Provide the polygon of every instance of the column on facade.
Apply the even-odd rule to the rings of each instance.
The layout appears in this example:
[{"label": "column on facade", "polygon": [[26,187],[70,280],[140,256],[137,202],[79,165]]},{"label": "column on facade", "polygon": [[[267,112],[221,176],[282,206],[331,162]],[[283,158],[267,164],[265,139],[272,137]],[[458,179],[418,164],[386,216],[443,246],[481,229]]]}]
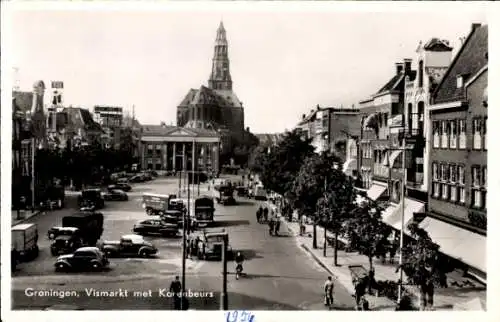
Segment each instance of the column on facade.
[{"label": "column on facade", "polygon": [[177,155],[176,142],[174,142],[173,145],[173,150],[172,165],[173,171],[176,171],[176,159]]},{"label": "column on facade", "polygon": [[162,146],[163,148],[163,156],[162,169],[165,170],[169,170],[167,169],[168,155],[168,142],[163,142]]},{"label": "column on facade", "polygon": [[195,141],[193,141],[192,146],[192,158],[191,171],[196,171],[197,169],[197,152],[196,154],[197,145]]},{"label": "column on facade", "polygon": [[182,170],[185,171],[186,171],[186,143],[182,143]]},{"label": "column on facade", "polygon": [[145,169],[146,167],[145,159],[145,155],[146,151],[145,150],[145,146],[144,142],[141,142],[140,146],[141,156],[141,169]]},{"label": "column on facade", "polygon": [[213,168],[215,172],[219,172],[219,152],[220,148],[218,143],[216,143],[215,146],[214,156],[212,168]]}]

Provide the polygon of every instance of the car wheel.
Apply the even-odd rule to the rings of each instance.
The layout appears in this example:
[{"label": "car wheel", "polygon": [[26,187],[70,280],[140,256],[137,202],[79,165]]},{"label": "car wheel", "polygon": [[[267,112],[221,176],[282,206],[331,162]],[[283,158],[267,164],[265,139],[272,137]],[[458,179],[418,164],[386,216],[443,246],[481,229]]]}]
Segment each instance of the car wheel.
[{"label": "car wheel", "polygon": [[92,269],[96,271],[101,269],[102,267],[103,266],[99,263],[97,262],[93,262],[95,263],[92,263]]},{"label": "car wheel", "polygon": [[142,257],[144,257],[145,258],[149,256],[149,254],[146,250],[142,250],[139,252],[139,256]]},{"label": "car wheel", "polygon": [[58,272],[62,272],[67,270],[67,266],[65,264],[61,263],[60,263],[56,265],[56,269],[54,269]]},{"label": "car wheel", "polygon": [[109,250],[105,251],[106,258],[107,257],[109,258],[112,257],[113,253],[110,251]]}]

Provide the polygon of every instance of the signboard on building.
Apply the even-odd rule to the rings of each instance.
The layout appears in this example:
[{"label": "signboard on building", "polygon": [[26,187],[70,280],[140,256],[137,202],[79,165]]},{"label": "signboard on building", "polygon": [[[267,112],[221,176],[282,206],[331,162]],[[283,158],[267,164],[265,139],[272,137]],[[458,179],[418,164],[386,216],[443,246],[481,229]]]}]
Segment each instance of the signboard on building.
[{"label": "signboard on building", "polygon": [[51,84],[51,88],[56,89],[63,89],[64,87],[63,82],[61,81],[52,81]]}]

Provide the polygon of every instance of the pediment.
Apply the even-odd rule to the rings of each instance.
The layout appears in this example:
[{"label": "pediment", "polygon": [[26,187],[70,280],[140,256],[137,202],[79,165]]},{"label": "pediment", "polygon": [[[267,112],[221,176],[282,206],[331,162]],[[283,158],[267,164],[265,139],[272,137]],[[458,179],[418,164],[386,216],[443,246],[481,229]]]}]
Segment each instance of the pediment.
[{"label": "pediment", "polygon": [[172,131],[167,134],[170,136],[196,136],[196,133],[193,132],[183,128],[175,128],[177,129],[173,129]]}]

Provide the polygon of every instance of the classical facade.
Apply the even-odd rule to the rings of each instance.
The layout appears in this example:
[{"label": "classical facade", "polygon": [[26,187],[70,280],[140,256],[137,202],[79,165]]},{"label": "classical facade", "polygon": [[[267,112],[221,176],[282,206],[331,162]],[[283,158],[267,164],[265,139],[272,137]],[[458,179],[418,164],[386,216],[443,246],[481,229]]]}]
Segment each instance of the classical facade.
[{"label": "classical facade", "polygon": [[142,130],[139,149],[140,149],[140,163],[142,169],[147,169],[165,171],[180,171],[215,172],[219,171],[219,157],[221,142],[219,134],[214,130],[199,128],[189,128],[163,125],[143,125]]},{"label": "classical facade", "polygon": [[212,70],[208,82],[208,86],[202,86],[198,89],[190,89],[187,94],[177,108],[177,126],[194,129],[205,129],[218,131],[227,143],[222,146],[222,153],[230,152],[235,145],[243,140],[244,132],[244,113],[243,104],[236,95],[233,90],[233,84],[230,72],[230,63],[228,53],[228,42],[226,36],[226,31],[221,21],[217,32],[212,63]]},{"label": "classical facade", "polygon": [[487,93],[488,71],[488,26],[474,24],[470,33],[433,94],[429,110],[432,134],[429,138],[430,150],[428,164],[428,179],[429,183],[427,215],[420,224],[440,247],[441,252],[461,262],[467,272],[486,282],[486,259],[487,199],[487,138],[488,100]]}]

